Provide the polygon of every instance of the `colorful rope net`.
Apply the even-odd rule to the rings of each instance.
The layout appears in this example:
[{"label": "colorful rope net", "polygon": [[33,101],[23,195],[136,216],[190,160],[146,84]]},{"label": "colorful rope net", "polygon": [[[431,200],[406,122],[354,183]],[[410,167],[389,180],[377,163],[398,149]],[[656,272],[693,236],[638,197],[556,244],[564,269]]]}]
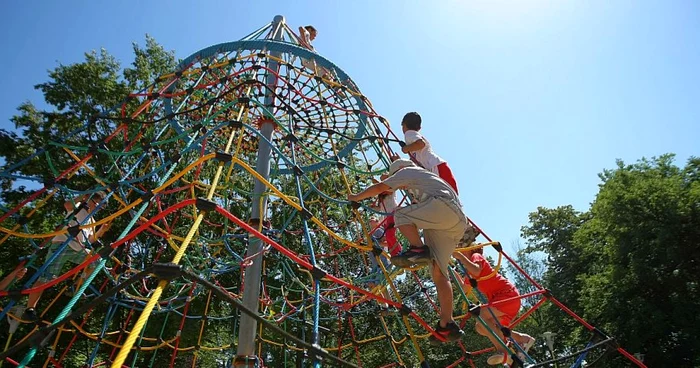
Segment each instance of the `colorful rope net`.
[{"label": "colorful rope net", "polygon": [[[18,268],[28,268],[28,276],[2,292],[2,316],[10,322],[0,363],[14,366],[213,367],[237,365],[278,366],[298,365],[359,366],[429,366],[425,351],[438,307],[434,289],[421,270],[406,272],[392,267],[372,234],[368,217],[378,214],[371,208],[346,202],[345,195],[368,185],[371,177],[385,173],[399,140],[346,73],[323,57],[298,45],[296,35],[282,22],[268,24],[240,41],[210,46],[183,60],[175,72],[161,76],[144,90],[129,95],[122,104],[87,121],[82,128],[52,141],[21,162],[5,164],[1,178],[29,187],[28,196],[14,203],[2,203],[0,247],[18,259]],[[598,339],[567,359],[574,360],[594,348],[613,346],[613,340],[574,314],[530,278],[537,291],[521,296],[538,299],[509,327],[513,327],[549,300],[595,333]],[[481,298],[477,288],[456,286],[458,321],[484,323],[477,311],[489,302]],[[493,350],[481,347],[453,344],[450,367],[473,365],[478,355]],[[243,356],[236,353],[243,318],[254,318],[254,353]],[[35,322],[25,319],[24,296],[43,291]],[[499,264],[514,261],[488,237],[471,247],[496,246]],[[51,173],[26,175],[24,169],[40,161],[48,163]],[[243,304],[245,289],[260,287],[253,307]],[[86,218],[64,213],[63,204],[92,212]],[[107,224],[112,228],[97,239],[82,235]],[[256,263],[262,271],[261,283],[249,282]],[[527,356],[514,365],[542,366]],[[640,366],[644,366],[620,347],[613,347]],[[508,348],[515,354],[520,348],[511,343]],[[42,227],[49,218],[53,228]]]}]

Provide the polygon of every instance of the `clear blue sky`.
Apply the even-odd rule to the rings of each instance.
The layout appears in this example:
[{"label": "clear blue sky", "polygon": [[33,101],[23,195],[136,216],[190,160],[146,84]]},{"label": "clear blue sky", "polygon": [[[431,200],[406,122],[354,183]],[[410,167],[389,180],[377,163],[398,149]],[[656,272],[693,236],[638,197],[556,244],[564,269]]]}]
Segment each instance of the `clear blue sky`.
[{"label": "clear blue sky", "polygon": [[104,47],[126,65],[132,61],[131,42],[143,43],[146,32],[181,58],[209,45],[241,38],[281,13],[293,27],[312,23],[319,30],[316,49],[346,71],[398,132],[400,119],[406,111],[419,111],[424,119],[424,134],[455,171],[467,213],[492,236],[508,245],[519,238],[519,229],[537,206],[571,205],[585,211],[597,191],[599,171],[613,167],[617,158],[630,161],[674,151],[681,166],[700,146],[700,1],[461,1],[226,1],[7,1],[0,3],[0,74],[0,127],[8,128],[16,106],[25,100],[39,101],[40,95],[31,87],[46,80],[46,71],[61,63],[81,62],[85,51]]}]

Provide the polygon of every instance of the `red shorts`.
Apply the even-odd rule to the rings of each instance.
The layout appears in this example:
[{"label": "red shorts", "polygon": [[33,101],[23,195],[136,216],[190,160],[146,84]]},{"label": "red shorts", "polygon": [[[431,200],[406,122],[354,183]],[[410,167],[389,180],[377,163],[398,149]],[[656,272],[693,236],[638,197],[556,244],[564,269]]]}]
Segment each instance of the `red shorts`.
[{"label": "red shorts", "polygon": [[402,251],[401,246],[398,242],[396,236],[396,230],[394,222],[394,215],[390,215],[384,220],[383,227],[385,229],[384,234],[388,247],[389,252],[392,257],[397,255]]},{"label": "red shorts", "polygon": [[446,162],[443,162],[437,166],[439,177],[445,181],[454,189],[455,193],[459,194],[458,193],[457,184],[452,172],[450,168]]},{"label": "red shorts", "polygon": [[503,313],[499,321],[501,325],[506,327],[509,326],[513,319],[515,319],[521,307],[521,299],[516,297],[520,296],[517,289],[510,288],[499,291],[488,297],[489,304],[511,298],[516,298],[507,302],[496,304],[493,308]]}]

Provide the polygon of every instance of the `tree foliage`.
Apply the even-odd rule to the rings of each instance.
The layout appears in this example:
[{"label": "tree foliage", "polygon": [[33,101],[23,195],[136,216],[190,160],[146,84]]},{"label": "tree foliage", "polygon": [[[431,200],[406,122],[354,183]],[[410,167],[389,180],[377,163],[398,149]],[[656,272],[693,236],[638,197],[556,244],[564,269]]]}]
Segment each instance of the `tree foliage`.
[{"label": "tree foliage", "polygon": [[[540,251],[546,254],[546,271],[541,282],[560,300],[595,326],[616,337],[619,343],[631,352],[645,354],[645,362],[650,366],[690,367],[699,365],[700,345],[696,338],[700,322],[697,313],[700,309],[698,284],[695,275],[699,275],[700,205],[698,171],[700,160],[692,157],[683,168],[674,165],[674,155],[666,155],[652,159],[643,159],[631,165],[618,161],[616,167],[600,174],[600,190],[588,211],[580,213],[568,205],[552,209],[540,208],[530,215],[530,223],[521,230],[527,242],[526,252],[533,254]],[[584,329],[565,315],[548,308],[544,329],[558,332],[564,345],[574,346],[587,338]],[[606,366],[625,366],[618,355],[612,355]]]}]

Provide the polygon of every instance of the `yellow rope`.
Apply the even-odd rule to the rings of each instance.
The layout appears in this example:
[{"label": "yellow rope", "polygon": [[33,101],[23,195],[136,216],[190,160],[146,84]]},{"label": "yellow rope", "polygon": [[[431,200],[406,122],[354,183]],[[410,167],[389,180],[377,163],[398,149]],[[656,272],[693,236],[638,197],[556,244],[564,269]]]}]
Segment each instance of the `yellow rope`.
[{"label": "yellow rope", "polygon": [[[9,347],[9,345],[12,339],[14,332],[12,333],[10,333],[7,339],[3,352],[7,351]],[[0,368],[2,367],[4,360],[0,360]]]},{"label": "yellow rope", "polygon": [[[480,281],[489,279],[495,276],[499,272],[502,265],[502,261],[503,257],[502,252],[498,252],[499,257],[496,265],[491,273],[483,277],[477,279],[477,282]],[[455,251],[462,252],[467,252],[473,250],[482,248],[486,246],[500,244],[500,242],[488,242],[471,245],[467,247],[461,248],[456,249]]]},{"label": "yellow rope", "polygon": [[[204,316],[200,321],[200,328],[197,342],[197,346],[202,344],[202,339],[207,318],[211,300],[212,295],[212,291],[209,290],[205,307]],[[198,356],[198,351],[195,351],[193,355],[192,366],[195,367]],[[182,317],[185,318],[185,316]]]},{"label": "yellow rope", "polygon": [[[120,368],[126,359],[138,336],[149,318],[154,307],[168,283],[168,280],[161,280],[151,296],[134,326],[127,338],[123,346],[120,350],[111,367],[114,368]],[[172,263],[178,265],[188,246],[204,217],[204,212],[200,211],[182,244],[173,258]],[[216,173],[212,182],[212,186],[207,195],[207,200],[211,200],[218,182],[221,176],[224,164],[221,161],[218,165]],[[229,153],[236,131],[232,131],[230,135],[224,152]],[[239,119],[243,114],[245,106],[242,106],[238,113]],[[208,159],[215,156],[213,153],[202,157],[208,157]],[[176,180],[176,178],[172,178],[167,184]],[[188,168],[194,166],[189,164]]]}]

